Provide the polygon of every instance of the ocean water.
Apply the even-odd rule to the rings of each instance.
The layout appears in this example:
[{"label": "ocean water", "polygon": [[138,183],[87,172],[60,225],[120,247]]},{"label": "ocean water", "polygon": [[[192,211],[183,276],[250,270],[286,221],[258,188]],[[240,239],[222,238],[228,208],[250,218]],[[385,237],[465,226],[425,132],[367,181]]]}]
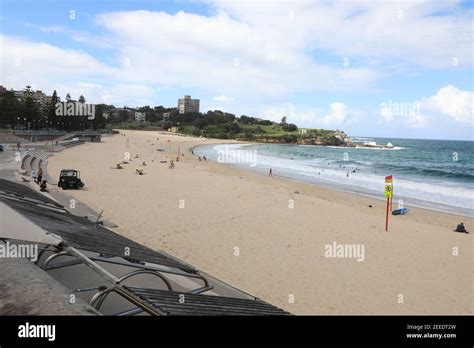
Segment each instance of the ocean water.
[{"label": "ocean water", "polygon": [[393,174],[394,203],[406,206],[419,206],[473,216],[474,208],[474,142],[469,141],[430,140],[353,137],[355,143],[372,142],[385,145],[390,142],[394,149],[366,148],[352,148],[317,146],[303,146],[279,144],[255,144],[209,145],[200,146],[194,150],[195,154],[205,156],[211,160],[233,165],[267,174],[271,167],[274,175],[315,184],[364,194],[383,199],[384,177]]}]

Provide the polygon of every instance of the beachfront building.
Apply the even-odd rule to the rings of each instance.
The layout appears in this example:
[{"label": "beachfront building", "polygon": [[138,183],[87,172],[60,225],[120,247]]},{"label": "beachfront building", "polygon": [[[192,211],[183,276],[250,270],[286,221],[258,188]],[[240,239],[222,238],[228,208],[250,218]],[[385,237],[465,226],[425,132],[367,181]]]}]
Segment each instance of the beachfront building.
[{"label": "beachfront building", "polygon": [[144,112],[135,112],[135,122],[145,122],[146,120],[146,113]]},{"label": "beachfront building", "polygon": [[179,99],[178,102],[178,109],[180,114],[191,113],[197,113],[199,112],[199,108],[200,100],[198,99],[192,99],[190,95],[185,95],[184,97]]},{"label": "beachfront building", "polygon": [[41,108],[44,108],[47,104],[47,95],[40,90],[36,90],[38,91],[33,92],[33,98],[35,102],[39,104]]},{"label": "beachfront building", "polygon": [[24,91],[23,90],[19,90],[17,91],[13,91],[15,98],[18,98],[16,99],[20,101],[22,100],[24,95]]},{"label": "beachfront building", "polygon": [[309,131],[305,128],[299,128],[298,131],[299,134],[307,134],[307,131]]}]

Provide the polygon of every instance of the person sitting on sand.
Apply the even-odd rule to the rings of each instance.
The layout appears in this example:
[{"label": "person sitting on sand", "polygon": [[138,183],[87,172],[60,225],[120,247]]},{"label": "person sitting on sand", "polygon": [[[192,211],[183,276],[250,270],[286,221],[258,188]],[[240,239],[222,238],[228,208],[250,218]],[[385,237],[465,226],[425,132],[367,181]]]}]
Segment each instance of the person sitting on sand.
[{"label": "person sitting on sand", "polygon": [[139,175],[144,175],[145,173],[144,174],[143,170],[136,169],[136,174]]},{"label": "person sitting on sand", "polygon": [[202,159],[199,155],[198,160],[198,161],[202,161]]},{"label": "person sitting on sand", "polygon": [[116,165],[116,169],[123,169],[122,165],[119,163]]},{"label": "person sitting on sand", "polygon": [[146,166],[147,165],[145,161],[143,161],[142,164],[142,166]]},{"label": "person sitting on sand", "polygon": [[467,230],[466,230],[464,225],[462,221],[460,224],[458,224],[455,230],[457,232],[468,233]]},{"label": "person sitting on sand", "polygon": [[176,157],[176,162],[179,162],[179,156]]},{"label": "person sitting on sand", "polygon": [[174,160],[171,160],[169,166],[170,169],[173,169],[174,167]]},{"label": "person sitting on sand", "polygon": [[203,160],[206,161],[207,161],[207,160],[206,156],[203,156]]},{"label": "person sitting on sand", "polygon": [[40,185],[40,191],[43,192],[50,192],[47,189],[47,181],[45,180],[43,180]]}]

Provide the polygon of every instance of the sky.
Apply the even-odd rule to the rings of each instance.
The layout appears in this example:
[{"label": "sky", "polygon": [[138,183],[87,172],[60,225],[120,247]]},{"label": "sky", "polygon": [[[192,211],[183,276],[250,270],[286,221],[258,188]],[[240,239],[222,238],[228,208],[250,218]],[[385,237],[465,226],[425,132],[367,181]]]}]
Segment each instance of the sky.
[{"label": "sky", "polygon": [[17,90],[29,85],[50,95],[55,89],[62,98],[69,92],[74,100],[83,94],[88,102],[112,104],[116,106],[176,106],[178,98],[186,94],[201,100],[201,112],[218,109],[236,114],[280,121],[283,116],[300,127],[339,129],[354,136],[474,140],[473,1],[368,1],[200,0],[154,1],[148,0],[57,1],[47,0],[0,0],[0,85]]}]

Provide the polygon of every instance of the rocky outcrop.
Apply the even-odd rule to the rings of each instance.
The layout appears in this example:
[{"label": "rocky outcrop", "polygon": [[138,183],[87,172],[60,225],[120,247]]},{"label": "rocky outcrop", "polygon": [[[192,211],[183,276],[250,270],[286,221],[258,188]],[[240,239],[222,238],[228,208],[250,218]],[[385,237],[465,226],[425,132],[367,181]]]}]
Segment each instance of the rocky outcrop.
[{"label": "rocky outcrop", "polygon": [[288,134],[275,136],[254,134],[252,139],[242,138],[236,138],[236,140],[245,141],[251,140],[259,143],[282,144],[312,145],[327,146],[353,146],[351,139],[343,132],[338,130],[334,131],[328,130],[320,130],[317,135],[310,131],[310,132],[303,134],[294,134],[290,133]]}]

